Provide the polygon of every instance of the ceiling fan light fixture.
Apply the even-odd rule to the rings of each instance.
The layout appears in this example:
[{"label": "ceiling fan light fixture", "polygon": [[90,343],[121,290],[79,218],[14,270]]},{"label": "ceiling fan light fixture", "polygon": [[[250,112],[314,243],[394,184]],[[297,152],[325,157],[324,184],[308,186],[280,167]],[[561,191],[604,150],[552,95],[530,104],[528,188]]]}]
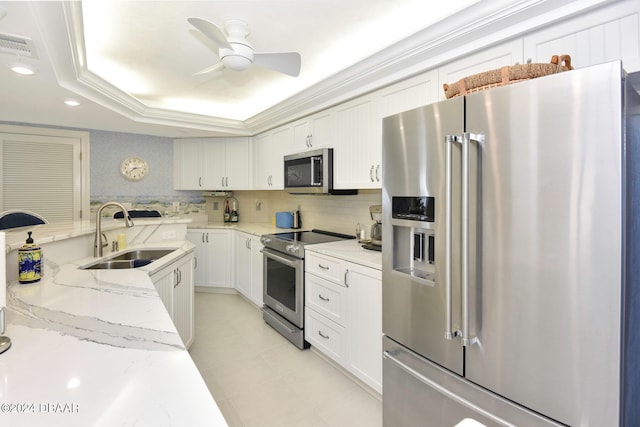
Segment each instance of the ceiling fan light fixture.
[{"label": "ceiling fan light fixture", "polygon": [[[251,44],[246,38],[249,33],[248,25],[243,21],[235,19],[225,21],[225,33],[214,24],[201,18],[189,18],[188,21],[206,37],[219,47],[219,65],[234,71],[243,71],[254,64],[295,77],[299,76],[300,68],[300,54],[295,52],[279,52],[275,53],[261,52],[255,52]],[[203,74],[221,69],[215,64],[195,74],[196,75]]]},{"label": "ceiling fan light fixture", "polygon": [[235,71],[243,71],[247,69],[253,63],[249,59],[243,56],[239,55],[227,55],[222,59],[222,63],[228,68]]}]

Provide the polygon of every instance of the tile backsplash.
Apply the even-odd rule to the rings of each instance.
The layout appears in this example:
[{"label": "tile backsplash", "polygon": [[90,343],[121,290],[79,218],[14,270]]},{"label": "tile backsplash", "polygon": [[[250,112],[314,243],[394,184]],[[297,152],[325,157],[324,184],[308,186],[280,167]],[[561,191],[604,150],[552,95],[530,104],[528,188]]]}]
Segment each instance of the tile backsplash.
[{"label": "tile backsplash", "polygon": [[[381,204],[381,190],[360,190],[359,194],[350,196],[315,195],[292,195],[282,191],[236,191],[233,196],[238,200],[239,222],[270,223],[276,212],[283,211],[295,211],[299,206],[301,213],[302,225],[304,229],[316,228],[349,234],[355,234],[356,223],[362,223],[366,225],[367,233],[372,222],[369,212],[369,205]],[[206,203],[205,211],[210,222],[223,222],[224,197],[205,197]]]}]

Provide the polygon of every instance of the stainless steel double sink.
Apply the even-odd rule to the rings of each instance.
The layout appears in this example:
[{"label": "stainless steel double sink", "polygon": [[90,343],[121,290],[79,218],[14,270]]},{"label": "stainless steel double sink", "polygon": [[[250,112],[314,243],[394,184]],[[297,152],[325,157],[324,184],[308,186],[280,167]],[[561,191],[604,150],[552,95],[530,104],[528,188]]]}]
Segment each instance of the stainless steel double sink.
[{"label": "stainless steel double sink", "polygon": [[80,268],[81,269],[128,269],[142,267],[176,250],[178,248],[165,248],[161,249],[135,249],[120,254],[114,257],[103,260],[97,262]]}]

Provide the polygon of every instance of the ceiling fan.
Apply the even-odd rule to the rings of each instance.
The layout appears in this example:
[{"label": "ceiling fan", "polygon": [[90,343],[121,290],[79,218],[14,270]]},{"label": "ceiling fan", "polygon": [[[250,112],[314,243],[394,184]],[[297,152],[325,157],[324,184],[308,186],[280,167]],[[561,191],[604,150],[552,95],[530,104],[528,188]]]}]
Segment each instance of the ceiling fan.
[{"label": "ceiling fan", "polygon": [[226,35],[219,27],[209,21],[199,18],[188,18],[188,22],[218,46],[220,62],[198,72],[193,75],[204,74],[224,68],[228,68],[235,71],[242,71],[254,64],[296,77],[300,74],[301,59],[300,53],[295,52],[271,53],[254,52],[253,47],[246,38],[249,34],[248,25],[243,21],[235,19],[226,21],[225,26]]}]

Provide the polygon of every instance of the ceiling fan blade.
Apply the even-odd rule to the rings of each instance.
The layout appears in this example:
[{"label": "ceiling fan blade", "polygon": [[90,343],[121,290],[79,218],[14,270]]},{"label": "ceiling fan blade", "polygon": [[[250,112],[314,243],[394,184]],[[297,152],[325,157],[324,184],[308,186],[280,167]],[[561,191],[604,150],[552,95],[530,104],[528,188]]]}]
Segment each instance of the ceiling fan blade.
[{"label": "ceiling fan blade", "polygon": [[217,71],[224,68],[224,64],[221,62],[218,63],[204,69],[193,74],[193,76],[200,75],[208,73],[215,71]]},{"label": "ceiling fan blade", "polygon": [[219,29],[216,25],[206,20],[199,18],[188,18],[188,22],[201,32],[212,41],[217,44],[219,48],[223,48],[232,49],[223,31]]},{"label": "ceiling fan blade", "polygon": [[295,77],[299,76],[301,65],[301,57],[299,53],[295,52],[287,52],[283,53],[254,53],[254,64],[267,68]]}]

